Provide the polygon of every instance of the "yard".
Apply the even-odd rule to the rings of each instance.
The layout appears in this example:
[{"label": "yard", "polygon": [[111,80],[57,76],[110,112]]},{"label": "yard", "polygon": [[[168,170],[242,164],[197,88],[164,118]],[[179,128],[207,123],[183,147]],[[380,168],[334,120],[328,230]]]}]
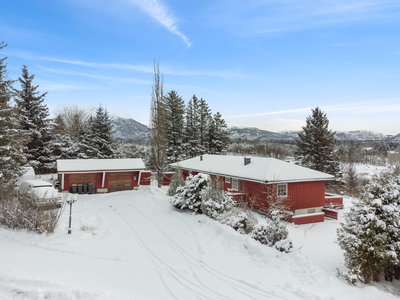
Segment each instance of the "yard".
[{"label": "yard", "polygon": [[[137,191],[128,191],[100,195],[80,195],[73,207],[72,235],[67,234],[69,208],[65,210],[59,227],[54,235],[48,236],[0,228],[0,299],[220,299],[330,299],[399,299],[400,284],[384,282],[380,284],[351,286],[336,276],[336,269],[343,267],[343,255],[334,240],[339,221],[326,219],[324,223],[297,226],[289,224],[290,237],[294,243],[293,253],[286,254],[260,244],[247,236],[240,235],[231,228],[216,222],[203,215],[195,215],[173,209],[164,190],[152,187],[142,187]],[[345,198],[348,205],[351,199]],[[344,216],[340,211],[339,218]]]}]

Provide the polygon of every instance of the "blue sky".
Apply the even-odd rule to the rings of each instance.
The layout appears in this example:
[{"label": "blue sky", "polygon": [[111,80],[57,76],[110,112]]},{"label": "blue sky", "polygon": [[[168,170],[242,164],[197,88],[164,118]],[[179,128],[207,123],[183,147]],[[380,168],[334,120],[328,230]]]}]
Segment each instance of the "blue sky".
[{"label": "blue sky", "polygon": [[23,63],[28,66],[42,92],[49,91],[45,101],[51,110],[59,106],[76,104],[83,108],[101,104],[111,111],[116,110],[148,125],[153,59],[159,60],[164,76],[164,91],[176,90],[187,102],[193,94],[207,100],[214,113],[219,110],[229,125],[252,126],[272,131],[300,130],[313,107],[319,106],[327,113],[332,130],[369,130],[390,134],[400,133],[400,2],[396,0],[308,0],[252,0],[179,1],[175,0],[80,0],[27,1],[15,0],[2,3],[0,18],[0,39],[9,45],[0,55],[7,55],[9,76],[13,78],[20,76]]}]

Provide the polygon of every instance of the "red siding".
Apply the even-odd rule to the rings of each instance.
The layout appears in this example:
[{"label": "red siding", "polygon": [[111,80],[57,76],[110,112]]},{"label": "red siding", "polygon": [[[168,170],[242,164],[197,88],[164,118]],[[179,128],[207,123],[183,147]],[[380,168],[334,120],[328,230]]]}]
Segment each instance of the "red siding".
[{"label": "red siding", "polygon": [[325,202],[325,181],[316,181],[314,182],[308,182],[288,183],[288,196],[292,201],[293,205],[292,210],[301,209],[313,207],[320,207],[324,206]]},{"label": "red siding", "polygon": [[326,194],[325,197],[325,206],[329,206],[331,204],[335,206],[341,206],[342,209],[343,207],[343,197],[342,197],[338,195]]},{"label": "red siding", "polygon": [[[305,182],[287,183],[288,198],[286,204],[290,210],[302,209],[316,207],[323,207],[325,204],[325,181],[316,181],[314,182]],[[238,191],[232,191],[232,177],[230,183],[225,183],[225,177],[221,177],[223,184],[224,190],[228,191],[247,194],[247,199],[249,206],[261,211],[265,211],[268,207],[267,197],[274,199],[277,197],[277,184],[267,184],[259,182],[248,181],[239,179],[238,186]],[[189,170],[182,170],[185,178],[189,175]],[[243,189],[240,191],[240,181],[243,181]],[[211,177],[215,177],[215,175],[211,175]]]},{"label": "red siding", "polygon": [[305,216],[294,218],[293,216],[292,218],[292,222],[296,225],[306,224],[320,222],[324,222],[324,215],[322,212],[321,214],[303,215]]},{"label": "red siding", "polygon": [[140,185],[150,185],[151,183],[151,172],[149,171],[143,171],[141,172]]},{"label": "red siding", "polygon": [[326,217],[332,218],[337,220],[338,218],[338,211],[330,209],[322,209],[322,210],[324,213]]},{"label": "red siding", "polygon": [[[104,186],[102,186],[103,176],[103,172],[92,172],[94,173],[91,173],[96,175],[96,189],[109,188],[109,172],[106,172],[105,175],[104,182]],[[71,188],[70,181],[70,175],[72,174],[65,174],[64,177],[64,187],[63,191],[67,191],[69,192]],[[139,172],[140,171],[132,171],[133,177],[133,187],[138,186]],[[62,176],[61,172],[58,176],[60,182],[61,184]],[[147,181],[142,178],[141,183],[142,181],[146,182]],[[147,185],[149,185],[151,181],[149,181]],[[142,172],[142,177],[145,172]],[[151,175],[151,172],[147,172],[148,173]],[[95,194],[98,191],[94,191]]]},{"label": "red siding", "polygon": [[170,184],[172,176],[175,174],[171,172],[168,173],[165,173],[163,177],[162,184],[164,186],[168,186]]}]

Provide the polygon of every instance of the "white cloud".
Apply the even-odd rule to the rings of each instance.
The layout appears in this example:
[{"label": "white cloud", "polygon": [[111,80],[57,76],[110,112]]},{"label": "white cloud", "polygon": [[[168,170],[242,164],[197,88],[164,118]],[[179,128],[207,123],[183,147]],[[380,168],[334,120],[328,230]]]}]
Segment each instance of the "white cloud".
[{"label": "white cloud", "polygon": [[[31,53],[24,51],[12,50],[14,51],[4,51],[7,55],[21,58],[34,61],[45,61],[80,66],[89,68],[106,69],[129,70],[139,72],[152,74],[154,70],[152,65],[135,65],[131,64],[109,63],[89,62],[81,60],[67,59],[45,56],[35,55]],[[177,76],[210,76],[232,78],[246,78],[250,76],[248,76],[237,72],[225,71],[198,71],[194,70],[190,71],[173,69],[166,67],[162,67],[162,73],[165,74]]]},{"label": "white cloud", "polygon": [[[400,99],[384,99],[382,100],[352,103],[337,105],[321,106],[320,108],[325,112],[331,112],[338,111],[351,112],[359,114],[369,113],[384,112],[389,112],[400,111]],[[237,115],[225,116],[225,118],[244,118],[262,116],[273,115],[288,114],[299,113],[307,111],[310,112],[313,107],[309,107],[305,108],[301,108],[288,110],[283,110],[266,112],[245,114],[241,115]],[[391,102],[385,104],[382,102]]]},{"label": "white cloud", "polygon": [[168,8],[159,1],[155,0],[127,0],[130,2],[138,6],[149,15],[156,20],[162,25],[167,28],[170,32],[180,37],[184,41],[188,48],[192,45],[187,36],[185,35],[179,30],[177,25],[178,21],[176,17],[170,12]]}]

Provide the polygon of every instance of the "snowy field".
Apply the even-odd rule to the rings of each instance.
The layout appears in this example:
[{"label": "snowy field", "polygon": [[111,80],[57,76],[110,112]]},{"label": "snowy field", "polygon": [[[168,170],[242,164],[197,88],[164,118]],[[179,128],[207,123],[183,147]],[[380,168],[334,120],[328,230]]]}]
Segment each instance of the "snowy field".
[{"label": "snowy field", "polygon": [[[140,187],[139,191],[129,191],[100,195],[79,195],[78,202],[73,205],[72,235],[67,234],[69,209],[65,210],[59,227],[54,235],[48,236],[0,228],[0,299],[226,299],[313,299],[318,300],[367,299],[400,299],[400,285],[386,282],[370,285],[352,286],[336,276],[336,269],[343,267],[343,256],[335,240],[338,221],[326,219],[324,223],[296,226],[289,224],[290,236],[294,242],[294,252],[287,254],[281,253],[236,232],[231,228],[214,221],[203,215],[195,215],[173,209],[164,190],[153,187]],[[348,205],[351,199],[345,199]]]}]

